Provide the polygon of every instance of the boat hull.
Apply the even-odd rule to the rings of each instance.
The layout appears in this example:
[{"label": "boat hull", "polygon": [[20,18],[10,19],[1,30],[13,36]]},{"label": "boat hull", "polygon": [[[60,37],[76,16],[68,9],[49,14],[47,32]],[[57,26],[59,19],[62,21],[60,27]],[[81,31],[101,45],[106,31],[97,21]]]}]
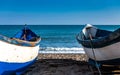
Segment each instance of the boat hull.
[{"label": "boat hull", "polygon": [[[90,60],[91,63],[91,61],[95,61],[105,64],[103,63],[108,64],[114,64],[119,63],[120,65],[120,28],[116,29],[118,30],[112,31],[111,31],[99,29],[89,24],[85,27],[84,27],[82,31],[78,34],[76,38],[79,43],[83,46],[85,52]],[[96,64],[95,62],[94,64]]]},{"label": "boat hull", "polygon": [[13,73],[18,75],[25,71],[26,67],[27,68],[34,63],[38,55],[39,47],[39,45],[32,47],[30,47],[18,45],[11,44],[0,40],[0,47],[1,45],[0,50],[0,75],[9,75],[13,74]]},{"label": "boat hull", "polygon": [[[95,48],[91,49],[93,48],[88,48],[84,47],[85,52],[88,56],[89,58],[97,61],[104,61],[116,59],[120,58],[120,42],[117,43],[113,44],[111,44],[111,45],[100,48]],[[93,53],[94,50],[94,55]],[[94,56],[95,54],[95,58]]]},{"label": "boat hull", "polygon": [[4,62],[0,61],[0,75],[20,75],[25,72],[26,69],[35,62],[36,58],[32,60],[24,63],[14,63]]}]

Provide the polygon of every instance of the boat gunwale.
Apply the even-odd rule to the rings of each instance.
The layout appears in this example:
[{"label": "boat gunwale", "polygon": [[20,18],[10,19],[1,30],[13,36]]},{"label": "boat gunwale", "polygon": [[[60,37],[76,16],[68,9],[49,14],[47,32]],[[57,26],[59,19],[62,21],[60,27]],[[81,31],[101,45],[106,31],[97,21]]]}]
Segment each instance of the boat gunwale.
[{"label": "boat gunwale", "polygon": [[[41,37],[37,37],[37,40],[35,41],[30,41],[22,40],[15,38],[10,38],[6,36],[0,34],[0,41],[4,42],[15,45],[22,46],[34,47],[35,45],[36,47],[37,43],[38,45],[41,40]],[[31,46],[25,45],[21,45],[20,43],[24,43],[32,45]],[[17,43],[11,42],[12,41],[14,41],[19,42]],[[2,39],[1,40],[1,38],[2,38]]]},{"label": "boat gunwale", "polygon": [[[82,31],[78,34],[77,34],[76,38],[78,42],[84,46],[84,47],[91,48],[90,43],[92,41],[93,48],[99,48],[103,47],[108,46],[115,43],[120,42],[120,38],[119,40],[120,36],[120,28],[118,28],[118,29],[114,31],[109,34],[102,37],[91,39],[93,40],[88,39],[84,39],[84,37],[82,36],[84,36],[82,32]],[[100,30],[102,30],[101,28]],[[115,35],[116,35],[116,36],[115,37]]]}]

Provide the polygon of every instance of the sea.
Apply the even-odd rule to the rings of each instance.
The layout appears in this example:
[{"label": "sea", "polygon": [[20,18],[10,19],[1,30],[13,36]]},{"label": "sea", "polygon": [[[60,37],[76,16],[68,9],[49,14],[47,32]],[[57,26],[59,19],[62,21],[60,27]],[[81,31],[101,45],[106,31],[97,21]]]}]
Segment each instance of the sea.
[{"label": "sea", "polygon": [[[31,30],[41,37],[40,48],[39,53],[85,53],[81,45],[77,42],[76,37],[76,35],[86,26],[84,25],[27,25]],[[0,25],[0,34],[4,35],[5,36],[12,37],[24,27],[24,25]],[[93,25],[101,29],[103,29],[113,31],[119,28],[120,28],[120,25]]]}]

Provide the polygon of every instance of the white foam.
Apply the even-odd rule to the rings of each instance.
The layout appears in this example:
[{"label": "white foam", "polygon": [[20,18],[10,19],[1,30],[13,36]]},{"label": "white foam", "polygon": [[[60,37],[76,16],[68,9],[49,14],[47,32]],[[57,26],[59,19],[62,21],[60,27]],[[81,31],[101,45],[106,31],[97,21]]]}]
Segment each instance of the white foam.
[{"label": "white foam", "polygon": [[78,48],[74,47],[70,48],[61,47],[63,48],[55,47],[57,48],[53,47],[44,47],[46,48],[41,48],[39,52],[40,53],[78,53],[82,54],[80,53],[84,54],[85,53],[83,49],[84,48]]}]

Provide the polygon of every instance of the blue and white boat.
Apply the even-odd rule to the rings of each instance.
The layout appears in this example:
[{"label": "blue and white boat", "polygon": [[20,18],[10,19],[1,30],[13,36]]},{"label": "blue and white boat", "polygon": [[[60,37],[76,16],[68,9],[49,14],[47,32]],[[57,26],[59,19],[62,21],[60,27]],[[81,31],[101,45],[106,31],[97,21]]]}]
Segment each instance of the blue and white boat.
[{"label": "blue and white boat", "polygon": [[99,64],[107,64],[111,65],[111,64],[113,65],[120,64],[120,28],[116,29],[118,30],[113,31],[109,31],[100,29],[92,25],[88,24],[81,30],[81,31],[77,36],[77,40],[83,47],[85,52],[89,58],[89,62],[92,63],[96,61]]},{"label": "blue and white boat", "polygon": [[2,35],[0,35],[0,75],[14,75],[12,74],[20,75],[31,65],[34,63],[38,55],[39,49],[39,43],[41,39],[41,38],[32,31],[27,27],[25,26],[21,31],[16,34],[15,35],[15,36],[10,38]]}]

